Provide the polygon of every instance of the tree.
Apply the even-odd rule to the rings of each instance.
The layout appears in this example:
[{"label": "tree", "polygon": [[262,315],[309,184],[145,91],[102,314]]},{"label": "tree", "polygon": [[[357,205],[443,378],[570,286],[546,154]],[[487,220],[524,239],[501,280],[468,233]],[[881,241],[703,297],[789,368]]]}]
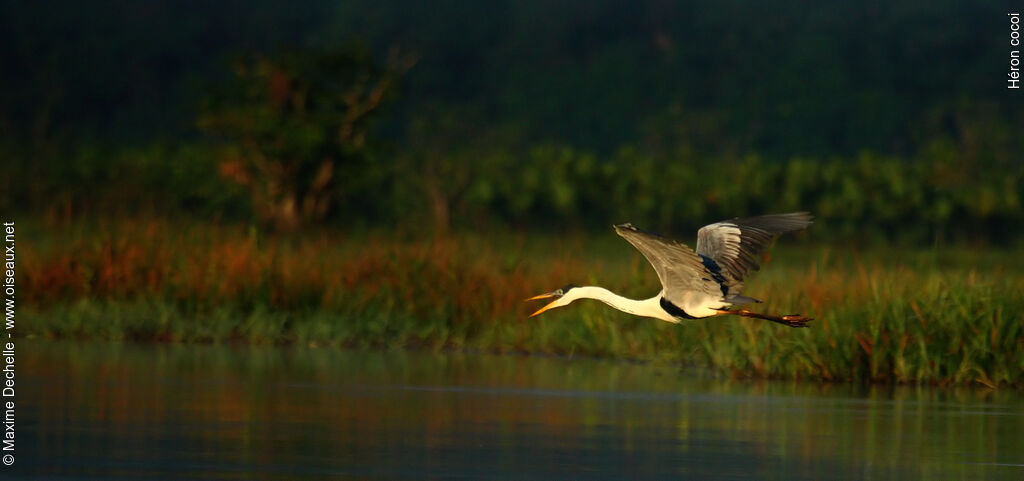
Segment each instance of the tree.
[{"label": "tree", "polygon": [[324,219],[344,182],[338,174],[342,167],[359,163],[367,155],[367,124],[386,99],[395,93],[397,80],[415,63],[410,57],[403,57],[394,49],[382,68],[367,53],[352,50],[318,53],[285,53],[272,57],[254,56],[235,63],[236,82],[233,87],[211,98],[198,119],[199,129],[224,141],[219,169],[222,176],[245,187],[250,193],[254,210],[264,224],[283,230],[292,230],[304,224]]}]

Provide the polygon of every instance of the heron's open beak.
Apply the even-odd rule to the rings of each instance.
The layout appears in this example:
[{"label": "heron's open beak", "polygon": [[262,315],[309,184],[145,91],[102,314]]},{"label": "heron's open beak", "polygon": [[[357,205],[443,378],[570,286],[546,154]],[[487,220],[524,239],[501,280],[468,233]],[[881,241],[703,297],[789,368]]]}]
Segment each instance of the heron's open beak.
[{"label": "heron's open beak", "polygon": [[[556,296],[553,292],[549,292],[532,297],[525,300],[525,301],[529,301],[543,299],[551,298]],[[555,302],[551,302],[529,316],[529,317],[533,317],[538,315],[551,308],[554,307]]]}]

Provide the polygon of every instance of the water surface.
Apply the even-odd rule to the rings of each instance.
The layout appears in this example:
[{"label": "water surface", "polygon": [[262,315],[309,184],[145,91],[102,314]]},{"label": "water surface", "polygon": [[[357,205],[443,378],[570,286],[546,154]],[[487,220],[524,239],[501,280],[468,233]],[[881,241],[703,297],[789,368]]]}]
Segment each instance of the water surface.
[{"label": "water surface", "polygon": [[58,343],[26,340],[18,345],[17,474],[62,479],[136,478],[189,479],[296,479],[329,477],[355,479],[942,479],[1024,479],[1024,401],[1018,392],[969,389],[895,388],[721,379],[702,373],[665,366],[581,359],[421,353],[346,351],[332,349]]}]

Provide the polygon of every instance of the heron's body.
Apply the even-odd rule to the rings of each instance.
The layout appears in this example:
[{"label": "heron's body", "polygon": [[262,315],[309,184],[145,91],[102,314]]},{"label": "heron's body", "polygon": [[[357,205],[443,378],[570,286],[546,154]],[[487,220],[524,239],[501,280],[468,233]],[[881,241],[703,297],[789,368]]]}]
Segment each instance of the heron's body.
[{"label": "heron's body", "polygon": [[627,223],[615,226],[617,233],[636,247],[653,266],[663,286],[659,294],[648,299],[636,300],[623,297],[603,288],[594,286],[577,287],[572,285],[531,299],[556,297],[557,299],[532,315],[536,315],[549,309],[566,305],[578,299],[587,298],[599,300],[623,312],[675,323],[685,319],[696,319],[730,314],[763,319],[796,327],[804,327],[812,319],[797,315],[776,316],[756,313],[744,310],[729,310],[732,306],[761,301],[741,295],[744,277],[749,271],[759,269],[755,258],[770,242],[783,233],[806,228],[811,222],[811,216],[804,212],[770,215],[718,222],[699,229],[695,252],[685,245],[641,230]]}]

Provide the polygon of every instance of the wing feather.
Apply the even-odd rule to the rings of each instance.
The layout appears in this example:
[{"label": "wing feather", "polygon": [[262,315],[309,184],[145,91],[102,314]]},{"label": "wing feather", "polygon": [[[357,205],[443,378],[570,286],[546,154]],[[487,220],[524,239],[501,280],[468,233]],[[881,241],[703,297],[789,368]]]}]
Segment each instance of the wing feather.
[{"label": "wing feather", "polygon": [[812,223],[813,216],[806,212],[776,214],[745,218],[737,218],[708,225],[699,229],[696,247],[696,253],[710,258],[721,267],[728,282],[730,295],[738,295],[742,287],[742,281],[748,272],[758,270],[757,256],[775,239],[783,233],[804,229]]},{"label": "wing feather", "polygon": [[641,230],[630,223],[615,225],[616,232],[634,246],[649,262],[656,272],[663,286],[663,297],[681,307],[686,302],[689,294],[698,293],[721,297],[722,293],[714,279],[714,275],[705,265],[700,257],[694,251],[684,244]]}]

